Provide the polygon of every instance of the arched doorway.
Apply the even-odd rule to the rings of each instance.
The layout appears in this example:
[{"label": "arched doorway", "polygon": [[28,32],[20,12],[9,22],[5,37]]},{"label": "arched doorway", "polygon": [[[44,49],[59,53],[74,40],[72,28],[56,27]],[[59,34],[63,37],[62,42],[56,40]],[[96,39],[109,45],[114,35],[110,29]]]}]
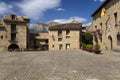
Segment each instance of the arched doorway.
[{"label": "arched doorway", "polygon": [[19,46],[16,44],[11,44],[10,46],[9,44],[8,51],[10,51],[19,50]]},{"label": "arched doorway", "polygon": [[120,46],[120,32],[118,32],[117,37],[117,45]]},{"label": "arched doorway", "polygon": [[108,36],[109,44],[108,45],[110,50],[114,49],[113,48],[113,41],[111,36]]}]

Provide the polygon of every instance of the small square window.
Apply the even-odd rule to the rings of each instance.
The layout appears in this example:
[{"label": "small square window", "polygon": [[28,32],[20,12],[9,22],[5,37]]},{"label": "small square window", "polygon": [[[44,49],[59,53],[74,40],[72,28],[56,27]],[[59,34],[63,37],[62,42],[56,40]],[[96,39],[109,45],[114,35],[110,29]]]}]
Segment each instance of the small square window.
[{"label": "small square window", "polygon": [[66,36],[66,39],[70,39],[70,36]]},{"label": "small square window", "polygon": [[53,48],[56,46],[52,45]]},{"label": "small square window", "polygon": [[3,39],[3,35],[2,34],[1,39]]},{"label": "small square window", "polygon": [[58,38],[58,41],[62,41],[62,38]]}]

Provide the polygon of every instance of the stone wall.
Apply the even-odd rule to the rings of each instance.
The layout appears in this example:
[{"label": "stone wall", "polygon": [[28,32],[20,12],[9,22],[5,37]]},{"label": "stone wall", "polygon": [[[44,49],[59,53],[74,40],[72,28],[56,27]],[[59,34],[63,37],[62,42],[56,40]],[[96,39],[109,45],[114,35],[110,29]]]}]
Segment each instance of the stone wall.
[{"label": "stone wall", "polygon": [[[29,47],[28,46],[29,40],[28,42],[29,38],[29,30],[28,32],[29,24],[29,18],[24,16],[16,16],[15,14],[15,19],[11,19],[11,15],[9,15],[5,16],[2,20],[3,20],[3,25],[5,29],[6,30],[2,33],[0,34],[3,34],[5,36],[5,40],[0,40],[1,43],[4,43],[2,44],[0,44],[0,46],[3,46],[0,48],[0,52],[4,51],[8,51],[8,47],[13,44],[18,45],[16,46],[20,47],[18,48],[23,50]],[[16,25],[15,35],[16,33],[16,40],[14,41],[11,40],[11,35],[12,31],[11,33],[12,29],[11,31],[11,25],[14,24]]]},{"label": "stone wall", "polygon": [[[97,35],[98,41],[101,45],[101,48],[104,50],[110,50],[115,48],[119,46],[117,43],[117,35],[119,31],[120,33],[120,0],[112,0],[104,6],[102,7],[106,9],[106,11],[105,15],[101,17],[100,15],[101,11],[101,10],[93,16],[93,21],[90,29],[92,29],[89,31],[93,32],[91,31],[97,31],[95,30],[100,29],[102,33],[102,41],[100,41],[100,40]],[[114,14],[117,13],[117,20],[115,23],[115,18]],[[96,43],[94,39],[94,42],[93,40],[94,44]],[[117,26],[114,25],[118,24],[117,25]]]},{"label": "stone wall", "polygon": [[7,39],[6,32],[1,30],[0,31],[0,51],[6,51],[7,45]]},{"label": "stone wall", "polygon": [[80,31],[78,30],[70,30],[70,32],[67,36],[66,33],[66,31],[64,30],[62,30],[62,35],[63,36],[59,37],[63,39],[60,41],[58,41],[58,37],[59,39],[58,35],[58,31],[57,30],[55,31],[49,31],[49,50],[59,50],[59,45],[62,45],[64,47],[60,50],[66,50],[66,44],[70,44],[70,48],[67,50],[75,50],[80,49]]}]

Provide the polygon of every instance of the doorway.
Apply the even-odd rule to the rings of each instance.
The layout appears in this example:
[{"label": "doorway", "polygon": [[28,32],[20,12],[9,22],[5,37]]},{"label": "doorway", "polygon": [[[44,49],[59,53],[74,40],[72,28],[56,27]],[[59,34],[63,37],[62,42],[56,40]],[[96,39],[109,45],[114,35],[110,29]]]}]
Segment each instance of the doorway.
[{"label": "doorway", "polygon": [[8,51],[12,51],[19,50],[19,46],[16,44],[11,44],[10,46],[9,44]]},{"label": "doorway", "polygon": [[109,43],[108,46],[109,44],[109,49],[112,50],[113,48],[113,41],[111,36],[108,36]]}]

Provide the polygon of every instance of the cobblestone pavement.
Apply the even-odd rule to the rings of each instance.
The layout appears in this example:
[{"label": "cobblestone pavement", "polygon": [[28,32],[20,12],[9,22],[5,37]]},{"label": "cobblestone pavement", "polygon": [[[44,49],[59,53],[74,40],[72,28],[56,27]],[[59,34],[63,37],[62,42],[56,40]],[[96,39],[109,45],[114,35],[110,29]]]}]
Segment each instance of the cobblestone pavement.
[{"label": "cobblestone pavement", "polygon": [[0,80],[120,80],[120,55],[119,53],[107,52],[103,52],[103,54],[95,54],[82,51],[78,50],[80,51],[67,51],[51,52],[53,51],[47,52],[15,52],[9,53],[11,52],[4,53],[0,53]]}]

